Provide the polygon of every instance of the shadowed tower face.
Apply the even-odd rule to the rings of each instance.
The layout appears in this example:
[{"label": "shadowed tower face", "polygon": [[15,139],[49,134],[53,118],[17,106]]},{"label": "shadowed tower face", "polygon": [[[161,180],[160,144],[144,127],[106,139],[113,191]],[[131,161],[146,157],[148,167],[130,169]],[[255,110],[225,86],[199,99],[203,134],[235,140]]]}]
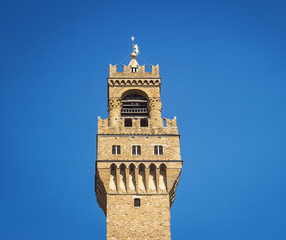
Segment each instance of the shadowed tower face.
[{"label": "shadowed tower face", "polygon": [[117,65],[109,65],[108,90],[108,107],[109,117],[105,119],[98,118],[97,153],[95,187],[98,204],[106,216],[106,239],[171,239],[170,226],[170,209],[174,201],[182,166],[180,153],[179,136],[176,122],[176,118],[172,119],[164,119],[166,123],[164,127],[161,115],[162,106],[160,97],[161,85],[161,79],[159,75],[159,66],[151,66],[152,72],[145,72],[145,65],[140,66],[136,59],[138,52],[135,47],[131,55],[131,60],[128,66],[123,66],[123,72],[117,72]]}]

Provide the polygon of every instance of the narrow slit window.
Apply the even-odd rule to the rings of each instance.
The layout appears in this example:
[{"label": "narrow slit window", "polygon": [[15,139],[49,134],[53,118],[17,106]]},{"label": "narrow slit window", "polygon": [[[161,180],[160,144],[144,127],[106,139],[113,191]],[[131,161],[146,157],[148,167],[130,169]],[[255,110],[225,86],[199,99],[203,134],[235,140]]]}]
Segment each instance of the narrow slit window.
[{"label": "narrow slit window", "polygon": [[116,155],[120,155],[120,145],[113,145],[112,148],[112,154]]},{"label": "narrow slit window", "polygon": [[132,155],[141,155],[141,146],[137,145],[133,145],[135,146],[132,146]]},{"label": "narrow slit window", "polygon": [[154,155],[163,155],[163,146],[154,146]]},{"label": "narrow slit window", "polygon": [[140,207],[141,205],[141,203],[140,198],[135,198],[134,201],[134,207]]}]

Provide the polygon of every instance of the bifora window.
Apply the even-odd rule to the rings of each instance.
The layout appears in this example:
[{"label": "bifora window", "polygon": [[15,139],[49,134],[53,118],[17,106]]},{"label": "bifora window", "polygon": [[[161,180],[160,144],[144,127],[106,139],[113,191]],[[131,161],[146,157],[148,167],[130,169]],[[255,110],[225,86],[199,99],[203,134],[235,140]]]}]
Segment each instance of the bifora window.
[{"label": "bifora window", "polygon": [[112,154],[117,155],[121,154],[120,153],[120,146],[118,145],[113,145],[112,148]]},{"label": "bifora window", "polygon": [[134,201],[134,206],[136,207],[140,207],[141,205],[141,203],[140,198],[135,198]]},{"label": "bifora window", "polygon": [[154,154],[157,155],[163,155],[163,146],[154,146]]},{"label": "bifora window", "polygon": [[141,155],[141,146],[137,145],[133,145],[135,146],[132,146],[132,155]]}]

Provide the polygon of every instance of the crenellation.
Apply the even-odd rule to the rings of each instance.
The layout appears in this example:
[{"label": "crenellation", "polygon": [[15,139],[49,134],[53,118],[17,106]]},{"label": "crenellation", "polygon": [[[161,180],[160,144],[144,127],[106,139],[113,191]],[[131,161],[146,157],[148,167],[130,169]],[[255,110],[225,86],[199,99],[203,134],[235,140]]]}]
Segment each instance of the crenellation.
[{"label": "crenellation", "polygon": [[177,121],[175,116],[173,119],[169,119],[165,118],[164,119],[166,123],[166,127],[169,128],[167,127],[173,128],[177,128]]},{"label": "crenellation", "polygon": [[154,74],[159,76],[159,64],[155,65],[157,66],[151,65],[152,74],[153,72]]},{"label": "crenellation", "polygon": [[109,64],[109,72],[110,76],[116,74],[117,73],[117,69],[118,65],[116,64],[117,65],[113,65]]},{"label": "crenellation", "polygon": [[156,66],[151,65],[151,72],[146,72],[145,67],[145,65],[141,66],[138,66],[138,72],[131,72],[131,66],[129,66],[123,65],[123,70],[122,72],[118,71],[117,70],[118,65],[111,65],[110,63],[109,68],[109,78],[159,78],[159,67],[158,63]]}]

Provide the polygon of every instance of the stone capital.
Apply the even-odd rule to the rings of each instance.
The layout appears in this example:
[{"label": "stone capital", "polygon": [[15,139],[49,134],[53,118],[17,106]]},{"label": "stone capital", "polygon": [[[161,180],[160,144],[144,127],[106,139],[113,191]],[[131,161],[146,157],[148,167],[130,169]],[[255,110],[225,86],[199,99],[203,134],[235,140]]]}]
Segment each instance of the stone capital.
[{"label": "stone capital", "polygon": [[162,110],[162,106],[161,99],[159,98],[153,98],[149,99],[148,109],[149,111],[156,110],[160,111]]},{"label": "stone capital", "polygon": [[109,111],[117,109],[120,109],[122,104],[121,102],[121,98],[110,98],[108,101],[108,109]]}]

